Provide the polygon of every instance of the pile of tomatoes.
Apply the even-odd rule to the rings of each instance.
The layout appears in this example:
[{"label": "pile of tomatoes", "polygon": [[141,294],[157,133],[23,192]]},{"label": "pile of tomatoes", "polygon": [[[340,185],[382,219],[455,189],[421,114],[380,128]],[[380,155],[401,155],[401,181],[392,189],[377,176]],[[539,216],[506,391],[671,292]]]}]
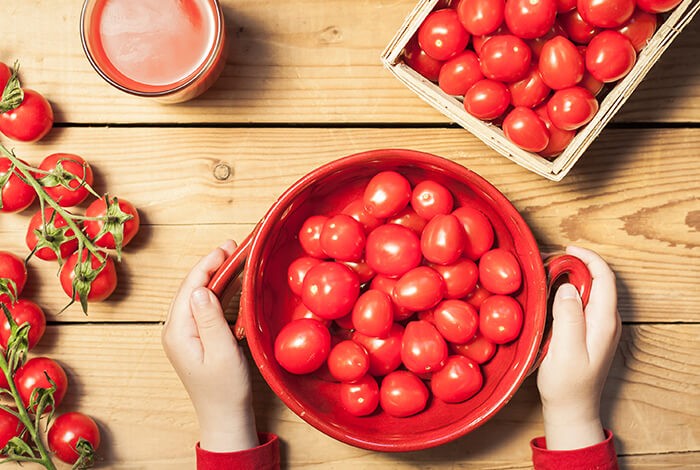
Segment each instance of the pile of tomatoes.
[{"label": "pile of tomatoes", "polygon": [[441,401],[456,403],[469,399],[481,389],[484,381],[481,366],[493,357],[499,344],[506,344],[518,338],[523,324],[523,309],[513,295],[521,289],[522,273],[515,255],[506,249],[494,247],[494,230],[488,218],[476,208],[466,205],[455,207],[455,199],[449,189],[434,180],[423,180],[412,186],[404,176],[394,171],[377,173],[368,183],[362,197],[350,203],[340,214],[310,216],[302,225],[297,238],[305,254],[291,262],[288,269],[288,286],[299,299],[298,305],[275,339],[275,358],[284,369],[294,374],[322,373],[341,383],[339,399],[344,409],[356,416],[370,415],[380,406],[390,416],[403,417],[413,415],[424,409],[431,394]]},{"label": "pile of tomatoes", "polygon": [[[53,413],[60,405],[66,394],[68,383],[67,375],[61,365],[49,357],[33,357],[11,372],[12,378],[21,402],[28,414],[42,414]],[[6,251],[0,251],[0,284],[11,287],[9,291],[12,295],[0,294],[0,308],[6,309],[16,325],[26,330],[26,351],[34,348],[43,336],[46,328],[46,320],[43,310],[35,303],[28,299],[20,297],[27,282],[27,271],[23,261],[16,256]],[[81,457],[75,447],[81,438],[90,443],[92,453],[99,446],[100,442],[99,430],[95,422],[87,415],[77,412],[70,412],[58,416],[52,423],[47,435],[48,448],[61,460],[68,463],[74,463]],[[0,410],[0,449],[4,449],[12,438],[19,437],[26,441],[31,439],[25,426],[16,415],[4,410]],[[0,345],[4,357],[9,361],[11,349],[17,348],[16,340],[19,335],[14,331],[9,320],[0,310]],[[51,395],[52,403],[40,404],[39,391],[48,389],[56,387]],[[6,375],[0,372],[0,387],[9,393],[10,387]]]},{"label": "pile of tomatoes", "polygon": [[460,0],[453,2],[440,2],[437,10],[430,13],[404,50],[404,62],[425,77],[437,83],[444,92],[461,98],[466,111],[477,118],[500,125],[506,137],[521,148],[548,158],[557,156],[567,147],[579,129],[590,121],[598,111],[599,105],[596,97],[606,85],[620,80],[632,70],[638,53],[655,33],[658,15],[675,8],[682,0]]}]

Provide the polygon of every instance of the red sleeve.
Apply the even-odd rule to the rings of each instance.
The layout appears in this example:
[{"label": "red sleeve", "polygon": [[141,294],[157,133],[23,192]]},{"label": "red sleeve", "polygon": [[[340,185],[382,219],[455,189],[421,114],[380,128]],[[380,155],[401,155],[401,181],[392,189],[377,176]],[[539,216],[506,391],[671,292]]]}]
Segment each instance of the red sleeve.
[{"label": "red sleeve", "polygon": [[597,444],[585,448],[572,450],[547,450],[546,445],[546,441],[544,437],[538,437],[532,440],[530,444],[532,449],[533,465],[536,470],[557,470],[561,469],[576,470],[618,470],[617,458],[614,446],[612,433],[608,430],[605,430],[605,440]]},{"label": "red sleeve", "polygon": [[269,433],[258,433],[260,445],[250,449],[234,452],[225,452],[221,453],[208,451],[201,448],[198,443],[196,447],[197,470],[225,470],[229,469],[242,470],[279,470],[280,466],[279,441],[276,435]]}]

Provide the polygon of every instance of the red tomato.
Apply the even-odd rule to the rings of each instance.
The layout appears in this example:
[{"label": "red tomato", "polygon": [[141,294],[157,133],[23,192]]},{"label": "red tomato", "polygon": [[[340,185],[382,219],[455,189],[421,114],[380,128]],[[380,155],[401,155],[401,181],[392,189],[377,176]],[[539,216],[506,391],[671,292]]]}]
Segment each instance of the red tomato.
[{"label": "red tomato", "polygon": [[461,300],[444,300],[437,305],[433,310],[433,321],[436,328],[441,335],[449,342],[460,344],[469,341],[474,335],[478,328],[479,319],[477,310],[470,304]]},{"label": "red tomato", "polygon": [[486,299],[482,304],[480,310],[480,319],[479,330],[484,337],[490,341],[497,344],[504,344],[514,340],[519,336],[522,327],[523,319],[523,313],[520,304],[512,297],[505,295],[493,295]]},{"label": "red tomato", "polygon": [[442,368],[448,355],[447,345],[444,339],[434,325],[427,321],[421,320],[415,320],[410,322],[406,325],[403,337],[401,351],[401,359],[404,365],[408,370],[417,374],[421,374],[433,372]]},{"label": "red tomato", "polygon": [[635,9],[635,0],[577,0],[577,9],[583,19],[590,24],[602,28],[617,28],[629,20]]},{"label": "red tomato", "polygon": [[130,243],[136,235],[140,227],[140,219],[138,211],[133,204],[126,199],[110,198],[108,205],[105,198],[97,199],[88,206],[85,215],[92,218],[97,218],[101,220],[84,220],[85,233],[96,242],[97,246],[109,249],[114,249],[118,246],[124,247]]},{"label": "red tomato", "polygon": [[346,340],[340,342],[332,348],[328,357],[328,369],[333,378],[341,382],[351,382],[362,378],[369,371],[369,356],[365,348],[359,344],[351,340]]},{"label": "red tomato", "polygon": [[556,0],[558,13],[565,13],[570,11],[576,8],[577,1],[575,0]]},{"label": "red tomato", "polygon": [[78,241],[74,235],[74,231],[68,227],[64,218],[56,212],[53,208],[48,207],[44,209],[43,220],[41,211],[36,212],[31,219],[28,228],[25,239],[28,248],[40,259],[51,261],[58,259],[57,252],[63,260],[78,249]]},{"label": "red tomato", "polygon": [[443,61],[451,58],[465,49],[468,43],[470,36],[460,22],[456,11],[448,8],[435,11],[429,14],[421,25],[418,30],[418,42],[421,48],[431,57],[437,60]]},{"label": "red tomato", "polygon": [[432,392],[435,397],[447,403],[459,403],[464,401],[476,394],[483,387],[483,377],[479,365],[474,361],[466,357],[459,355],[448,357],[443,368],[432,375],[430,383]]},{"label": "red tomato", "polygon": [[411,205],[417,214],[424,219],[429,220],[438,215],[449,214],[453,208],[454,200],[450,191],[444,186],[432,180],[424,180],[417,184],[412,192]]},{"label": "red tomato", "polygon": [[[66,294],[73,299],[77,300],[95,302],[104,300],[110,296],[116,288],[117,282],[117,274],[113,260],[105,253],[100,253],[106,262],[101,269],[102,264],[96,256],[84,249],[80,257],[81,263],[78,263],[78,252],[73,253],[65,262],[61,268],[59,274],[61,286]],[[100,272],[95,277],[96,270]]]},{"label": "red tomato", "polygon": [[563,36],[557,36],[544,44],[539,60],[539,70],[543,80],[546,85],[555,90],[566,88],[573,86],[580,82],[583,77],[585,69],[584,59],[575,45]]},{"label": "red tomato", "polygon": [[592,38],[596,36],[600,32],[599,28],[588,23],[583,19],[577,10],[575,10],[559,16],[558,22],[564,29],[571,40],[579,44],[588,44]]},{"label": "red tomato", "polygon": [[486,41],[494,36],[506,34],[511,34],[504,22],[493,33],[479,36],[473,36],[473,48],[477,55],[481,56],[481,48]]},{"label": "red tomato", "polygon": [[326,319],[336,319],[344,316],[350,312],[359,294],[360,286],[358,276],[348,267],[338,262],[323,262],[313,267],[307,272],[302,285],[302,302],[316,314]]},{"label": "red tomato", "polygon": [[384,219],[379,219],[367,213],[364,209],[364,203],[362,198],[353,201],[344,208],[341,213],[351,217],[362,224],[366,233],[368,233],[384,223]]},{"label": "red tomato", "polygon": [[0,302],[10,305],[12,299],[17,300],[19,297],[27,281],[27,271],[24,262],[17,256],[9,252],[0,250]]},{"label": "red tomato", "polygon": [[360,284],[363,284],[373,279],[376,273],[367,263],[363,261],[357,262],[352,262],[346,261],[341,264],[344,264],[354,271],[357,274]]},{"label": "red tomato", "polygon": [[496,248],[484,254],[481,258],[479,264],[479,281],[482,286],[489,291],[495,294],[510,294],[516,292],[520,287],[522,283],[522,273],[517,259],[513,253],[505,249],[500,248]]},{"label": "red tomato", "polygon": [[408,42],[403,53],[404,61],[408,66],[432,82],[438,81],[439,73],[442,66],[443,62],[432,58],[421,49],[419,45],[416,36]]},{"label": "red tomato", "polygon": [[438,81],[440,87],[446,94],[463,96],[470,87],[478,81],[484,78],[480,66],[479,59],[473,51],[467,50],[444,63],[440,70]]},{"label": "red tomato", "polygon": [[534,39],[547,33],[553,25],[555,21],[557,12],[557,4],[555,0],[507,0],[505,8],[505,21],[510,31],[519,37],[525,39]]},{"label": "red tomato", "polygon": [[434,270],[426,266],[419,266],[409,271],[398,280],[394,288],[393,297],[394,302],[401,307],[414,311],[419,311],[429,309],[437,305],[444,296],[446,292],[445,284],[441,276]]},{"label": "red tomato", "polygon": [[491,296],[493,294],[478,284],[475,289],[464,298],[465,301],[469,303],[473,306],[478,310],[485,299]]},{"label": "red tomato", "polygon": [[423,410],[427,404],[429,396],[429,392],[427,388],[420,378],[411,372],[402,370],[393,372],[386,376],[383,380],[380,387],[380,405],[383,410],[391,416],[398,417],[405,417],[413,415]]},{"label": "red tomato", "polygon": [[369,415],[375,411],[379,403],[379,387],[375,379],[370,374],[365,376],[351,383],[342,383],[340,386],[340,402],[344,409],[354,416],[365,416]]},{"label": "red tomato", "polygon": [[329,355],[331,338],[328,328],[319,322],[312,319],[299,319],[288,323],[283,327],[275,339],[274,348],[275,359],[287,371],[294,374],[305,374],[313,372],[323,365]]},{"label": "red tomato", "polygon": [[588,123],[594,116],[598,109],[598,102],[590,91],[579,86],[575,86],[568,88],[556,91],[548,102],[547,107],[548,115],[552,123],[557,127],[564,130],[574,130]]},{"label": "red tomato", "polygon": [[448,265],[457,261],[461,256],[466,240],[466,234],[462,225],[459,220],[454,215],[450,214],[444,215],[440,214],[434,216],[427,224],[422,233],[421,238],[421,249],[424,257],[430,262],[444,265]]},{"label": "red tomato", "polygon": [[[340,328],[349,332],[353,329],[352,319],[352,315],[351,313],[339,318],[332,321]],[[342,336],[343,338],[347,339],[350,337],[345,333],[347,332],[343,332],[339,335],[336,332],[336,336]],[[326,322],[332,322],[329,320],[323,320]]]},{"label": "red tomato", "polygon": [[516,107],[505,117],[502,126],[505,135],[509,140],[525,150],[532,152],[538,152],[544,150],[549,143],[550,135],[545,124],[531,108],[525,107]]},{"label": "red tomato", "polygon": [[482,45],[480,55],[481,70],[486,78],[496,80],[503,82],[512,82],[520,80],[526,75],[530,67],[532,55],[529,46],[520,38],[511,34],[494,36]]},{"label": "red tomato", "polygon": [[[604,82],[600,81],[591,75],[590,72],[586,71],[583,78],[578,86],[582,87],[588,90],[596,97],[602,90],[604,86]],[[585,59],[585,49],[582,54]]]},{"label": "red tomato", "polygon": [[[83,461],[87,463],[92,462],[94,451],[98,449],[100,445],[100,434],[98,426],[93,419],[88,416],[78,412],[70,412],[61,415],[56,418],[48,432],[47,437],[49,448],[61,461],[71,464],[75,463],[83,454],[86,456]],[[78,444],[82,440],[87,441],[89,448],[84,448],[84,443]]]},{"label": "red tomato", "polygon": [[419,236],[427,223],[427,220],[418,215],[411,206],[407,206],[406,208],[394,217],[388,220],[387,222],[393,224],[401,225],[413,231]]},{"label": "red tomato", "polygon": [[636,60],[636,50],[628,38],[616,31],[608,30],[602,32],[592,39],[587,48],[586,53],[586,68],[595,78],[605,83],[617,81],[627,75],[632,69]]},{"label": "red tomato", "polygon": [[[56,390],[54,393],[54,401],[56,408],[60,405],[67,391],[68,380],[65,372],[61,366],[52,359],[45,357],[36,357],[29,360],[16,371],[14,377],[14,381],[19,393],[21,399],[25,407],[29,407],[31,395],[34,390],[41,388],[48,389],[52,386],[47,379],[47,373],[56,386]],[[44,411],[47,412],[51,411],[52,407],[48,406]],[[32,407],[32,411],[36,411],[36,407]]]},{"label": "red tomato", "polygon": [[470,114],[482,120],[493,120],[499,117],[507,109],[511,102],[511,98],[510,93],[506,85],[499,81],[485,79],[474,84],[467,92],[464,98],[464,106],[466,111]]},{"label": "red tomato", "polygon": [[[303,302],[299,302],[293,311],[289,321],[291,321],[303,318],[307,318],[312,319],[318,321],[325,326],[329,326],[331,321],[320,317],[312,312],[308,307],[303,304]],[[350,328],[353,325],[349,324]]]},{"label": "red tomato", "polygon": [[553,157],[559,155],[569,144],[577,132],[570,130],[563,130],[558,128],[552,124],[547,112],[547,105],[543,104],[534,110],[546,126],[550,136],[548,145],[545,149],[539,152],[539,154],[545,157]]},{"label": "red tomato", "polygon": [[89,193],[87,186],[93,185],[93,173],[89,164],[81,157],[77,155],[64,153],[55,153],[48,156],[40,163],[39,168],[49,173],[41,175],[40,182],[49,196],[63,207],[76,206],[86,199]]},{"label": "red tomato", "polygon": [[302,295],[302,287],[304,278],[309,270],[321,263],[321,260],[312,257],[304,256],[296,259],[289,264],[288,271],[288,284],[291,290],[295,295],[300,296]]},{"label": "red tomato", "polygon": [[377,174],[370,180],[365,189],[363,197],[364,209],[368,214],[378,218],[384,218],[394,216],[407,206],[411,197],[411,187],[409,182],[405,177],[394,171],[384,171]]},{"label": "red tomato", "polygon": [[4,63],[0,62],[0,94],[3,92],[8,82],[12,75],[12,71],[9,66]]},{"label": "red tomato", "polygon": [[632,16],[627,22],[616,30],[625,36],[630,41],[637,52],[641,51],[652,37],[656,30],[657,24],[656,14],[648,13],[642,10],[636,10]]},{"label": "red tomato", "polygon": [[521,106],[533,108],[543,102],[549,94],[551,90],[545,83],[536,64],[533,63],[528,73],[522,80],[509,84],[508,87],[511,97],[512,105],[516,107]]},{"label": "red tomato", "polygon": [[[46,319],[43,311],[38,305],[31,301],[26,299],[18,299],[15,303],[7,306],[10,313],[16,324],[20,326],[26,323],[30,325],[27,337],[28,339],[28,349],[32,349],[38,342],[44,334],[46,326]],[[3,314],[0,318],[0,346],[6,350],[11,333],[11,325]]]},{"label": "red tomato", "polygon": [[0,212],[19,212],[30,206],[36,197],[36,193],[32,187],[23,181],[21,172],[16,168],[14,168],[12,163],[8,158],[0,157],[0,181],[3,181],[7,174],[12,168],[12,172],[8,179],[2,184],[1,189]]},{"label": "red tomato", "polygon": [[320,215],[316,215],[308,218],[303,224],[299,232],[298,237],[300,243],[304,251],[309,255],[316,258],[325,258],[326,256],[320,245],[320,234],[328,218],[327,216]]},{"label": "red tomato", "polygon": [[497,348],[496,344],[493,343],[485,338],[478,330],[474,337],[466,343],[462,344],[451,344],[452,348],[456,353],[471,359],[479,364],[483,364],[487,362],[495,355]]},{"label": "red tomato", "polygon": [[494,240],[494,233],[492,225],[486,216],[476,208],[466,206],[462,206],[454,211],[452,215],[456,216],[461,223],[467,235],[463,253],[467,257],[475,261],[479,259],[482,255],[492,247]]},{"label": "red tomato", "polygon": [[352,335],[352,340],[363,346],[368,351],[370,364],[369,373],[374,376],[383,376],[397,369],[401,363],[401,348],[404,329],[400,324],[394,322],[387,337],[381,338],[364,335],[356,331]]},{"label": "red tomato", "polygon": [[471,34],[475,36],[480,36],[489,34],[495,31],[504,22],[505,0],[461,0],[456,7],[459,19],[466,30]]},{"label": "red tomato", "polygon": [[324,225],[321,232],[319,241],[322,249],[327,256],[340,261],[356,261],[361,260],[366,240],[363,226],[359,222],[348,215],[339,214],[329,218]]},{"label": "red tomato", "polygon": [[568,37],[566,31],[562,28],[558,22],[555,22],[552,28],[544,35],[534,39],[528,40],[527,43],[530,48],[532,52],[533,62],[537,63],[541,54],[542,49],[545,43],[555,37],[559,36]]},{"label": "red tomato", "polygon": [[371,268],[378,273],[393,277],[400,276],[420,264],[422,257],[419,239],[415,232],[403,226],[394,224],[387,224],[379,227],[371,232],[367,237],[366,250],[366,261]]},{"label": "red tomato", "polygon": [[417,317],[419,321],[420,320],[428,322],[434,325],[434,313],[433,309],[429,309],[429,310],[422,311],[417,313]]},{"label": "red tomato", "polygon": [[399,278],[392,278],[382,275],[376,275],[373,279],[370,285],[370,289],[380,290],[389,296],[394,304],[394,321],[402,321],[411,317],[414,313],[413,311],[399,306],[394,302],[393,297],[394,288]]},{"label": "red tomato", "polygon": [[361,295],[357,300],[352,311],[352,324],[357,331],[368,336],[385,337],[389,334],[394,320],[393,307],[392,299],[385,293],[379,290],[370,289]]},{"label": "red tomato", "polygon": [[667,12],[673,9],[680,4],[683,0],[637,0],[636,3],[637,7],[645,12],[658,14]]},{"label": "red tomato", "polygon": [[0,114],[0,131],[9,138],[17,141],[32,142],[39,140],[49,132],[53,125],[54,117],[52,109],[49,103],[42,95],[35,91],[30,89],[24,89],[24,98],[19,106],[13,109]]},{"label": "red tomato", "polygon": [[430,267],[437,271],[444,280],[446,288],[446,293],[444,297],[448,299],[455,299],[464,297],[474,289],[478,280],[478,268],[474,261],[466,258],[462,258],[453,264],[447,265],[430,264]]},{"label": "red tomato", "polygon": [[[12,438],[20,436],[24,430],[26,428],[17,417],[2,409],[0,409],[0,449],[3,449]],[[0,454],[0,456],[5,457],[5,454]],[[0,67],[0,72],[3,70]]]}]

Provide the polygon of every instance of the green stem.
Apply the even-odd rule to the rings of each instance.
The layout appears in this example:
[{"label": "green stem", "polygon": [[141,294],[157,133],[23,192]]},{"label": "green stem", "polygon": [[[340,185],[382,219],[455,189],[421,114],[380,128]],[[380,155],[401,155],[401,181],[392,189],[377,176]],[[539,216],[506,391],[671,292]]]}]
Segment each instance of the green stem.
[{"label": "green stem", "polygon": [[5,376],[9,385],[11,393],[17,406],[17,414],[20,420],[24,425],[31,436],[40,454],[40,458],[30,458],[16,457],[24,461],[39,463],[49,470],[57,470],[51,459],[47,451],[39,434],[39,429],[34,424],[21,399],[15,384],[8,364],[3,354],[0,354],[0,368]]},{"label": "green stem", "polygon": [[[14,165],[22,174],[25,180],[34,190],[42,203],[47,203],[52,208],[62,217],[65,219],[66,223],[73,231],[77,239],[82,242],[82,245],[97,258],[100,263],[104,263],[104,259],[100,251],[82,231],[74,221],[75,218],[80,217],[69,213],[48,195],[42,186],[31,174],[35,169],[19,160],[15,155],[0,143],[0,152],[7,156]],[[43,204],[42,205],[42,213],[43,211]]]}]

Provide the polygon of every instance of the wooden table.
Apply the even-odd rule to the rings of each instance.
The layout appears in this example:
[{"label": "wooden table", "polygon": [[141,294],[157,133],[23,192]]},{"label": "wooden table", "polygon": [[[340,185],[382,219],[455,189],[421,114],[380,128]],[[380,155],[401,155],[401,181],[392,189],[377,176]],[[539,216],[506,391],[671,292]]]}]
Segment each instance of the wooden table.
[{"label": "wooden table", "polygon": [[[197,423],[186,394],[160,348],[160,332],[173,292],[196,260],[226,238],[242,239],[288,185],[310,170],[333,159],[366,149],[394,147],[412,148],[448,157],[478,172],[503,191],[523,214],[545,252],[573,243],[598,250],[617,272],[624,333],[602,400],[604,422],[615,431],[622,464],[627,468],[698,468],[700,460],[700,168],[700,61],[700,22],[695,20],[671,47],[617,117],[561,183],[551,183],[498,156],[470,134],[454,126],[400,84],[379,64],[379,55],[413,5],[413,0],[344,0],[273,2],[227,0],[223,2],[231,41],[228,64],[216,86],[199,99],[182,105],[164,106],[125,95],[110,87],[92,70],[81,49],[78,27],[81,0],[4,0],[0,60],[21,59],[24,83],[49,97],[56,112],[56,128],[38,144],[14,146],[18,155],[34,163],[53,151],[77,152],[95,166],[96,188],[128,198],[140,208],[144,226],[119,267],[120,285],[109,301],[91,306],[88,318],[76,307],[57,315],[66,300],[55,279],[55,266],[32,260],[27,294],[43,306],[51,323],[37,353],[57,358],[68,370],[70,385],[64,408],[81,410],[97,418],[104,433],[101,468],[193,468]],[[506,408],[476,432],[441,448],[401,455],[372,453],[341,444],[314,429],[288,410],[256,375],[255,397],[259,429],[278,433],[284,441],[282,458],[287,468],[321,469],[392,468],[528,468],[530,463],[529,439],[543,431],[535,380],[530,377]],[[30,213],[0,216],[0,247],[25,255],[24,232]],[[218,164],[231,167],[230,177],[220,181],[213,174]]]}]

